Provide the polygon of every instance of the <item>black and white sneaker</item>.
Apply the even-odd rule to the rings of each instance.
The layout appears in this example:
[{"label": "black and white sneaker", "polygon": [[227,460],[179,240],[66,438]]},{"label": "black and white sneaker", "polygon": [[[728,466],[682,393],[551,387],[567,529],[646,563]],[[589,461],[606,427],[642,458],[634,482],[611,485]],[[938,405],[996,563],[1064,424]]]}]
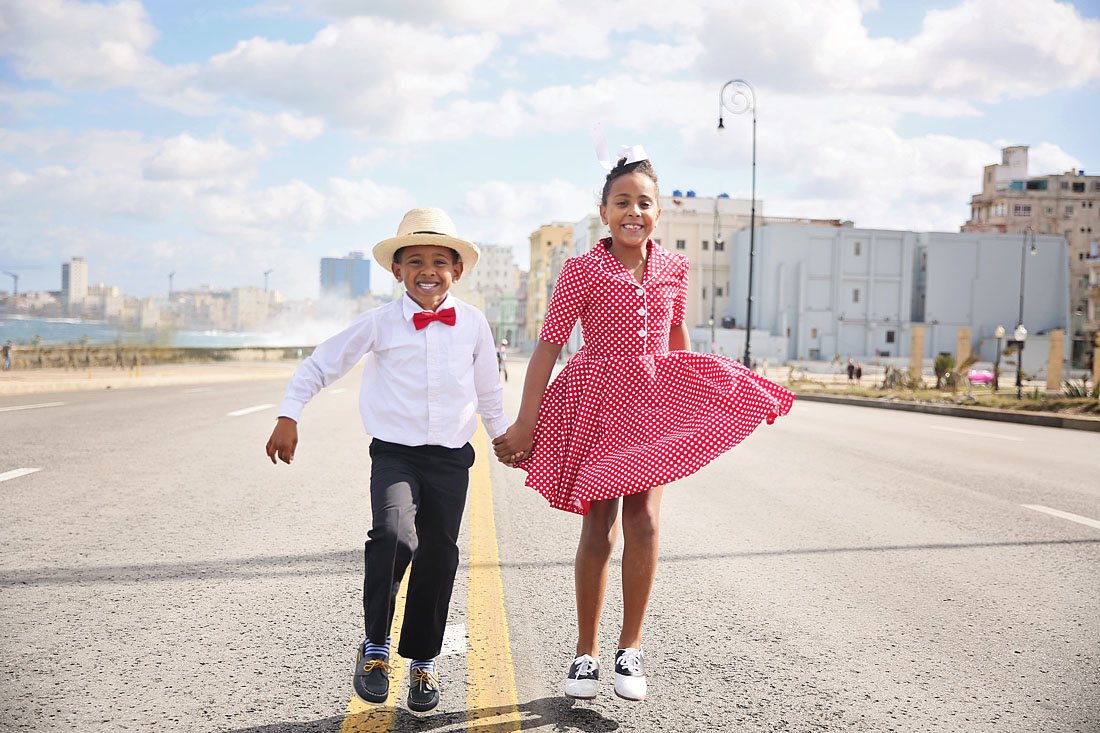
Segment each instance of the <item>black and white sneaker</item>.
[{"label": "black and white sneaker", "polygon": [[645,699],[647,692],[647,688],[644,667],[643,653],[640,649],[632,648],[626,648],[617,650],[615,666],[614,687],[616,695],[621,698],[632,701],[641,701]]},{"label": "black and white sneaker", "polygon": [[595,699],[598,687],[600,660],[586,654],[575,658],[570,666],[564,685],[564,692],[567,697],[575,699]]}]

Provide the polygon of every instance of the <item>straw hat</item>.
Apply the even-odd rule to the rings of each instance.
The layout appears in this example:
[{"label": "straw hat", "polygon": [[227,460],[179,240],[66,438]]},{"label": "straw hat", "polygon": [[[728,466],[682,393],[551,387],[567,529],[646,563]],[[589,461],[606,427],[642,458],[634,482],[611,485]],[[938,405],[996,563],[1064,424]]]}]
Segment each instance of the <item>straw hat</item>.
[{"label": "straw hat", "polygon": [[470,271],[476,264],[480,255],[479,249],[475,244],[458,238],[456,228],[450,217],[440,208],[414,208],[406,213],[398,227],[396,236],[382,241],[373,247],[373,257],[378,264],[387,268],[392,265],[394,252],[403,247],[418,245],[432,245],[450,248],[458,252],[466,272]]}]

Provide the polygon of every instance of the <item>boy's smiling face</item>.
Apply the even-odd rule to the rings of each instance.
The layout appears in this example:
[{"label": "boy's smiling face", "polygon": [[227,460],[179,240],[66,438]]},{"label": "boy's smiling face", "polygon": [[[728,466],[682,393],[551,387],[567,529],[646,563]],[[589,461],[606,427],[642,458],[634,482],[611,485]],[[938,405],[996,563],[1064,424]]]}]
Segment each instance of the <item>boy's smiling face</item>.
[{"label": "boy's smiling face", "polygon": [[433,245],[415,245],[402,248],[396,253],[391,268],[395,278],[403,283],[410,297],[424,309],[434,311],[443,303],[453,282],[458,281],[463,273],[463,264],[452,249],[446,247]]}]

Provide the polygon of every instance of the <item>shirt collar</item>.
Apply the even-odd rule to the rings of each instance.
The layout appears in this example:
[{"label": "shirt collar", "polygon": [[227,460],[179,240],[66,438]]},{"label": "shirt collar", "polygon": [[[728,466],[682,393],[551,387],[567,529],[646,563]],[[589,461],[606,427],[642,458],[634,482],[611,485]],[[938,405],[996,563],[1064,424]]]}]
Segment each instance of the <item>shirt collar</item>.
[{"label": "shirt collar", "polygon": [[[411,321],[415,313],[417,313],[425,311],[420,305],[416,303],[406,291],[402,297],[402,308],[403,316],[406,321]],[[447,296],[440,306],[438,310],[455,306],[456,300],[451,292],[448,292]]]}]

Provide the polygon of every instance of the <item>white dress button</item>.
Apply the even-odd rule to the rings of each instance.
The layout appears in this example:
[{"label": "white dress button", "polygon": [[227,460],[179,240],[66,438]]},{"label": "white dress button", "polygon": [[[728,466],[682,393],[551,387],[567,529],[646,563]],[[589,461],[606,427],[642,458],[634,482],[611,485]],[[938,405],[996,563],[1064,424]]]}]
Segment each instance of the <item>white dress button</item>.
[{"label": "white dress button", "polygon": [[644,307],[640,308],[639,308],[637,312],[639,316],[644,316],[646,312]]},{"label": "white dress button", "polygon": [[637,290],[637,294],[641,297],[643,297],[645,293],[644,289],[639,287]]},{"label": "white dress button", "polygon": [[644,338],[646,337],[646,330],[641,328],[638,332],[639,337]]}]

